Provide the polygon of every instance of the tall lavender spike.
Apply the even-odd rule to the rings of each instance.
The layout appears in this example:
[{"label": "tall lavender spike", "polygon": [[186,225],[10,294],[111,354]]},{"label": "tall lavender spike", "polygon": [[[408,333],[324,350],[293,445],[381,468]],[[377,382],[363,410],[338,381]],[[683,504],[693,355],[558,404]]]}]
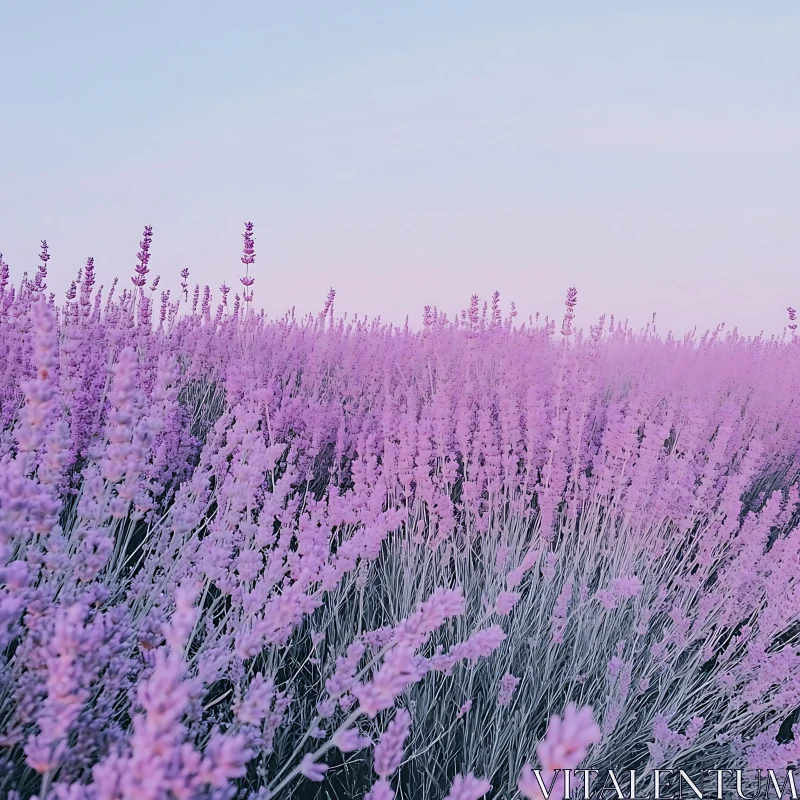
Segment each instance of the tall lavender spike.
[{"label": "tall lavender spike", "polygon": [[43,292],[48,288],[44,282],[47,276],[47,263],[51,258],[48,247],[47,241],[43,239],[41,242],[41,248],[39,256],[40,263],[38,266],[36,275],[34,281],[34,289],[38,292]]},{"label": "tall lavender spike", "polygon": [[577,289],[573,287],[568,289],[566,300],[565,302],[566,310],[562,325],[561,332],[566,338],[572,334],[571,324],[575,316],[574,309],[577,303]]},{"label": "tall lavender spike", "polygon": [[140,242],[140,250],[137,254],[138,263],[135,268],[135,275],[131,277],[131,281],[136,287],[140,288],[144,286],[146,282],[146,277],[149,271],[148,265],[151,256],[150,252],[150,248],[152,240],[153,230],[152,226],[145,226],[142,239]]},{"label": "tall lavender spike", "polygon": [[6,294],[6,289],[9,279],[9,265],[3,261],[3,254],[0,252],[0,298]]},{"label": "tall lavender spike", "polygon": [[245,225],[243,254],[241,258],[242,263],[246,265],[246,274],[239,279],[244,288],[243,293],[243,299],[248,303],[252,302],[253,294],[252,287],[255,281],[254,277],[249,275],[250,266],[255,262],[255,256],[253,232],[254,227],[252,222],[246,222]]}]

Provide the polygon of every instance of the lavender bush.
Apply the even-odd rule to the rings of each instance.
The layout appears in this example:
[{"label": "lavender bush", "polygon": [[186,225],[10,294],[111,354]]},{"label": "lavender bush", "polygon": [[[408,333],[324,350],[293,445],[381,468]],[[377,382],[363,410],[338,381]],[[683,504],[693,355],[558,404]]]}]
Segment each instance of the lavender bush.
[{"label": "lavender bush", "polygon": [[543,796],[532,774],[598,763],[651,775],[654,768],[787,768],[800,763],[800,543],[798,482],[800,355],[791,308],[788,338],[747,338],[721,330],[675,340],[600,319],[587,336],[573,328],[578,294],[570,288],[561,327],[502,313],[498,293],[482,307],[477,296],[456,320],[426,307],[421,331],[335,316],[333,290],[319,315],[271,321],[253,310],[255,241],[251,223],[245,226],[241,297],[223,283],[216,307],[209,287],[191,289],[186,268],[176,300],[150,274],[153,228],[146,227],[129,287],[98,287],[90,258],[59,306],[46,287],[49,252],[43,241],[37,273],[13,286],[0,257],[0,796],[73,800],[331,797],[472,799]]}]

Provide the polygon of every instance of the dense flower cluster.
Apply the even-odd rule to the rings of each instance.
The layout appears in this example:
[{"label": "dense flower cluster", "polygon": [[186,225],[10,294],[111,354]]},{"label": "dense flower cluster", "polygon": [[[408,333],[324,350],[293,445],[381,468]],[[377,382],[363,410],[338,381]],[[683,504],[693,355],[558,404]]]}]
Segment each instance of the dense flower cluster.
[{"label": "dense flower cluster", "polygon": [[599,320],[586,338],[576,326],[577,291],[569,289],[563,323],[502,314],[498,293],[482,307],[477,295],[455,320],[428,306],[420,330],[334,316],[332,289],[320,314],[271,320],[252,309],[253,225],[245,225],[243,297],[196,286],[191,298],[186,267],[175,303],[149,279],[153,230],[145,227],[131,288],[100,287],[90,258],[60,305],[44,291],[50,253],[44,241],[37,273],[14,287],[0,262],[0,796],[62,800],[147,800],[310,796],[392,798],[396,795],[469,800],[543,793],[530,764],[552,777],[587,758],[622,769],[755,767],[782,769],[800,760],[800,538],[798,492],[800,353],[797,337],[767,340],[718,331],[676,339]]}]

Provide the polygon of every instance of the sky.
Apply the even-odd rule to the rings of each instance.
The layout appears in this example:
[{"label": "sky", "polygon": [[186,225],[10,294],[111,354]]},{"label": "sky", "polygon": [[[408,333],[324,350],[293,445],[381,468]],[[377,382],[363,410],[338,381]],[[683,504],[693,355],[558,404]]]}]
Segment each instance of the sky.
[{"label": "sky", "polygon": [[336,312],[420,325],[426,303],[452,314],[498,289],[505,309],[514,300],[521,318],[537,312],[561,319],[567,287],[578,287],[577,327],[587,328],[605,312],[640,328],[655,314],[658,332],[712,328],[722,321],[748,335],[782,332],[788,305],[800,306],[800,2],[568,2],[441,0],[291,2],[49,2],[0,0],[0,249],[15,278],[36,267],[40,239],[46,238],[51,250],[49,288],[61,294],[89,255],[94,256],[101,284],[131,275],[143,225],[154,226],[151,271],[176,292],[181,268],[189,267],[191,284],[239,284],[243,221],[256,225],[255,304],[277,317],[293,306],[301,313],[320,311],[330,287],[336,288]]}]

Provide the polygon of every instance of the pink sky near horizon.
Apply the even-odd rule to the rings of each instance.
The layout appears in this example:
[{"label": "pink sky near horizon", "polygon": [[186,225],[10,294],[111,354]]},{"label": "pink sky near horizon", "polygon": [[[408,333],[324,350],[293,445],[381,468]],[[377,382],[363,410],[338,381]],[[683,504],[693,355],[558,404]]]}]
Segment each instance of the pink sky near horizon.
[{"label": "pink sky near horizon", "polygon": [[538,311],[561,319],[567,286],[579,288],[576,326],[586,329],[604,312],[642,327],[656,311],[659,332],[712,328],[721,320],[747,334],[782,332],[788,305],[799,306],[800,190],[800,6],[784,2],[756,9],[744,3],[710,4],[701,12],[681,1],[662,9],[611,3],[601,13],[585,2],[554,10],[548,3],[411,2],[400,8],[348,1],[335,5],[141,3],[134,9],[90,3],[21,5],[3,10],[3,123],[0,135],[0,248],[15,277],[34,270],[40,238],[51,244],[50,287],[62,293],[89,254],[95,257],[101,284],[131,274],[143,224],[154,225],[152,272],[177,291],[180,268],[190,267],[192,284],[237,281],[243,221],[256,223],[255,299],[274,317],[295,305],[299,313],[319,311],[331,286],[337,290],[336,310],[420,324],[425,303],[452,313],[466,307],[473,291],[488,300],[495,289],[525,317]]}]

